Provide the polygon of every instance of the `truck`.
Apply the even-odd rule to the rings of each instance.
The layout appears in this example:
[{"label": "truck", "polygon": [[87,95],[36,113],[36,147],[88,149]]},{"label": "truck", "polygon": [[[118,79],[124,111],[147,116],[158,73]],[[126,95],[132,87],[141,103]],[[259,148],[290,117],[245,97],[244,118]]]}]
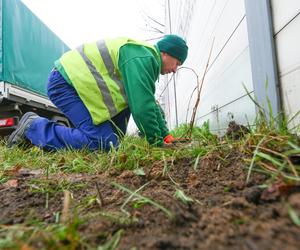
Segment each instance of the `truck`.
[{"label": "truck", "polygon": [[62,54],[70,48],[36,16],[26,5],[19,0],[0,0],[0,66],[0,136],[9,135],[16,127],[20,119],[25,112],[32,111],[39,115],[69,126],[70,124],[68,120],[55,106],[47,97],[47,80],[55,61]]}]

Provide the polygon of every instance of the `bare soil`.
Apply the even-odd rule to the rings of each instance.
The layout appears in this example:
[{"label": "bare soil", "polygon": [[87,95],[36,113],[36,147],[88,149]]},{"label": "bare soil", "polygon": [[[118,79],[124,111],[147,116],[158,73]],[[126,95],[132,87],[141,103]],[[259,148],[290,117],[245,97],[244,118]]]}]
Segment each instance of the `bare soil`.
[{"label": "bare soil", "polygon": [[[287,204],[291,205],[296,212],[300,215],[300,193],[297,188],[284,193],[273,193],[262,189],[258,186],[266,181],[266,176],[254,172],[250,182],[246,184],[246,175],[241,156],[233,152],[226,163],[222,162],[217,154],[211,154],[200,160],[196,171],[194,167],[194,160],[188,159],[177,160],[168,172],[164,174],[164,165],[162,161],[144,168],[145,175],[137,175],[132,171],[111,170],[101,174],[91,176],[83,174],[50,175],[47,183],[53,192],[49,192],[48,208],[46,208],[46,194],[36,190],[41,187],[39,180],[46,178],[41,172],[21,170],[9,181],[0,185],[0,223],[8,226],[21,223],[25,224],[34,219],[46,222],[50,225],[55,223],[55,213],[63,211],[64,192],[55,190],[58,183],[65,181],[72,184],[68,188],[72,194],[70,212],[76,209],[79,218],[84,218],[78,229],[80,234],[90,246],[96,246],[106,243],[118,230],[123,229],[118,249],[235,249],[240,250],[295,249],[300,249],[300,227],[296,226],[289,217]],[[129,195],[111,184],[115,182],[134,191],[143,185],[149,183],[138,193],[162,205],[174,214],[173,220],[169,218],[163,211],[150,204],[142,204],[138,207],[134,207],[134,201],[129,202],[124,208],[131,216],[127,217],[120,209]],[[195,201],[185,204],[174,196],[176,188],[183,190],[186,195]],[[103,201],[101,206],[95,202],[89,204],[87,198],[93,195]],[[31,249],[42,249],[41,243],[36,239],[30,242]],[[64,246],[69,246],[71,242],[66,241]],[[99,188],[98,194],[96,182]]]}]

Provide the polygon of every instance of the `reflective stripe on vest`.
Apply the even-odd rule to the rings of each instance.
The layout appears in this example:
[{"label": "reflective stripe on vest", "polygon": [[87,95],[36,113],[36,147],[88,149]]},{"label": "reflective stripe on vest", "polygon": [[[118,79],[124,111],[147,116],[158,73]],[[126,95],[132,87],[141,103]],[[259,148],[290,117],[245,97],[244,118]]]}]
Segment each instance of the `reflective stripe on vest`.
[{"label": "reflective stripe on vest", "polygon": [[[111,118],[112,117],[114,116],[118,113],[116,108],[114,104],[108,88],[105,82],[100,74],[92,63],[84,53],[83,50],[83,45],[77,48],[77,49],[80,54],[87,65],[90,71],[95,79],[100,90],[102,94],[104,103],[108,109]],[[105,63],[105,59],[103,57],[103,59]]]},{"label": "reflective stripe on vest", "polygon": [[107,47],[104,40],[100,40],[98,41],[97,42],[97,46],[102,58],[111,78],[117,83],[120,89],[121,93],[121,94],[126,102],[127,100],[127,98],[125,94],[125,90],[123,85],[120,79],[118,79],[112,59],[110,55]]}]

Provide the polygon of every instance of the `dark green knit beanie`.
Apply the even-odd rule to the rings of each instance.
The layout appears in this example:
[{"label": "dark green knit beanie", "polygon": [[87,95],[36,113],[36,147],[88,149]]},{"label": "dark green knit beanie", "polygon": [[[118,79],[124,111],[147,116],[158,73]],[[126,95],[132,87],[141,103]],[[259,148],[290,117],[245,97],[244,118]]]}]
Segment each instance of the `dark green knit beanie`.
[{"label": "dark green knit beanie", "polygon": [[177,59],[183,64],[187,57],[188,51],[188,46],[187,46],[185,41],[180,37],[176,35],[166,35],[159,41],[158,41],[157,45],[160,51],[168,54]]}]

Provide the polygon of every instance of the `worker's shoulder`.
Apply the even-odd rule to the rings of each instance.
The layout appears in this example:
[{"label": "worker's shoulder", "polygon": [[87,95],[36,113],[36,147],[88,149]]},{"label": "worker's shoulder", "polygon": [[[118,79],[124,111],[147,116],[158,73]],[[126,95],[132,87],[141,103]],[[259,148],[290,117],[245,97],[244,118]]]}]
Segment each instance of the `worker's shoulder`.
[{"label": "worker's shoulder", "polygon": [[124,45],[120,48],[120,55],[126,56],[128,60],[130,58],[143,57],[151,57],[156,56],[156,53],[152,48],[148,47],[138,44],[133,44],[129,43]]}]

